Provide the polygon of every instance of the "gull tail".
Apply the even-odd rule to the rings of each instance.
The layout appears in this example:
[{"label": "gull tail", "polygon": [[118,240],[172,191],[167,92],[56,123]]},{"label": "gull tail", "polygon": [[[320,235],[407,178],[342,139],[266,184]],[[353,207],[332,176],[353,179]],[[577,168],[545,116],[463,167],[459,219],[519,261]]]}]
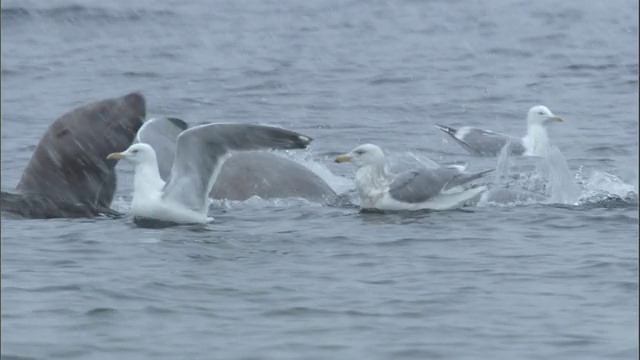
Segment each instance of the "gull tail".
[{"label": "gull tail", "polygon": [[477,179],[478,179],[491,172],[495,169],[489,169],[474,173],[468,174],[464,173],[460,174],[449,182],[446,186],[446,190],[465,184]]},{"label": "gull tail", "polygon": [[248,128],[248,138],[258,146],[262,146],[274,149],[306,149],[313,139],[305,135],[292,131],[276,127],[257,125],[253,125]]},{"label": "gull tail", "polygon": [[[436,124],[435,127],[447,134],[464,148],[471,154],[476,155],[481,155],[483,154],[476,149],[465,142],[462,138],[458,138],[458,133],[459,129],[455,129],[447,126]],[[459,134],[462,135],[464,134]]]},{"label": "gull tail", "polygon": [[285,129],[273,126],[246,124],[212,123],[193,127],[181,133],[178,139],[178,148],[180,148],[180,143],[207,143],[213,146],[225,148],[229,150],[242,151],[277,149],[303,149],[307,147],[313,139],[305,135]]},{"label": "gull tail", "polygon": [[435,127],[444,132],[454,137],[457,131],[458,130],[450,127],[438,124],[435,124]]},{"label": "gull tail", "polygon": [[477,202],[482,194],[487,190],[487,186],[481,185],[481,186],[454,192],[449,192],[441,193],[430,199],[425,207],[434,210],[449,210],[463,207],[463,206]]},{"label": "gull tail", "polygon": [[466,163],[464,164],[452,164],[444,166],[444,167],[449,168],[455,169],[461,172],[465,171],[467,167],[468,164]]},{"label": "gull tail", "polygon": [[489,170],[485,170],[469,175],[467,183],[469,181],[471,181],[479,178],[489,173],[494,171],[496,169],[487,169]]}]

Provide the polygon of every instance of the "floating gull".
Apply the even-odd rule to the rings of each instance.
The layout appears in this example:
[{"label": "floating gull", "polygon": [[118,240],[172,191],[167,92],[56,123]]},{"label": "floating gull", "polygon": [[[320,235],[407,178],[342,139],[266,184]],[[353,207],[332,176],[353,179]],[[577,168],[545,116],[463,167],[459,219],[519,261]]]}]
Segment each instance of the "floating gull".
[{"label": "floating gull", "polygon": [[207,215],[211,200],[208,196],[225,161],[230,155],[229,150],[298,149],[306,148],[312,139],[298,133],[274,127],[255,125],[217,123],[197,126],[181,132],[178,138],[174,161],[166,184],[160,175],[156,153],[150,145],[143,143],[132,144],[125,152],[108,154],[108,159],[127,159],[135,165],[134,190],[131,211],[134,218],[151,219],[179,223],[205,223],[214,220]]},{"label": "floating gull", "polygon": [[[336,193],[324,180],[302,164],[269,151],[235,152],[230,158],[225,161],[209,196],[214,199],[222,199],[244,201],[255,196],[265,199],[288,198],[302,198],[308,201],[317,202],[331,202],[336,197]],[[139,130],[136,137],[137,142],[145,143],[153,147],[156,153],[161,178],[165,181],[169,178],[174,159],[179,134],[190,126],[184,121],[176,118],[153,118],[146,121]]]},{"label": "floating gull", "polygon": [[425,168],[408,170],[397,174],[388,173],[385,167],[385,155],[378,146],[371,144],[365,144],[357,147],[347,154],[337,156],[335,161],[339,163],[353,161],[358,167],[356,175],[356,186],[360,199],[360,207],[364,209],[393,210],[417,210],[422,209],[443,210],[460,207],[487,189],[485,186],[466,188],[462,186],[494,170],[488,170],[476,173],[465,173],[463,167],[457,166],[443,167],[432,169]]},{"label": "floating gull", "polygon": [[457,129],[441,125],[436,125],[437,128],[448,134],[466,149],[470,153],[474,155],[487,156],[497,156],[503,147],[509,143],[509,149],[513,155],[540,156],[545,152],[549,144],[549,140],[546,128],[549,123],[563,121],[560,117],[556,116],[545,106],[539,105],[531,108],[528,113],[527,118],[527,122],[528,126],[527,135],[522,138],[517,138],[492,131],[484,130],[467,126]]}]

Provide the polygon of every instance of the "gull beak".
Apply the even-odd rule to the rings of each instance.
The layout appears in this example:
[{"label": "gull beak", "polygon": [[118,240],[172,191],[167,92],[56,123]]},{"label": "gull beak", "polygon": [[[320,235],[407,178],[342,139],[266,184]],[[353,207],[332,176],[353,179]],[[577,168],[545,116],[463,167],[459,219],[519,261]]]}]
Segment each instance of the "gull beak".
[{"label": "gull beak", "polygon": [[563,122],[563,119],[561,117],[557,116],[554,116],[556,115],[550,117],[549,116],[548,121]]},{"label": "gull beak", "polygon": [[337,163],[349,162],[351,159],[351,157],[350,156],[345,154],[346,155],[340,155],[336,156],[335,161]]},{"label": "gull beak", "polygon": [[125,157],[123,154],[124,153],[116,152],[114,153],[112,153],[107,156],[107,159],[112,160],[117,160],[121,159]]}]

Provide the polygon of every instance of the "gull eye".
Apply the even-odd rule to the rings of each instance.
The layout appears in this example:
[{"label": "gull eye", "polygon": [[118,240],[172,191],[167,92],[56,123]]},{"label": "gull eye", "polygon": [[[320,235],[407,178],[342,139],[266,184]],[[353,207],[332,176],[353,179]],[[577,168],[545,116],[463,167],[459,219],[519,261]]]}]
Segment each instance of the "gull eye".
[{"label": "gull eye", "polygon": [[359,150],[355,152],[357,155],[361,155],[365,152],[363,150]]},{"label": "gull eye", "polygon": [[138,152],[137,148],[136,150],[134,150],[133,149],[132,154],[136,154]]},{"label": "gull eye", "polygon": [[544,113],[542,112],[538,112],[539,115],[544,115]]}]

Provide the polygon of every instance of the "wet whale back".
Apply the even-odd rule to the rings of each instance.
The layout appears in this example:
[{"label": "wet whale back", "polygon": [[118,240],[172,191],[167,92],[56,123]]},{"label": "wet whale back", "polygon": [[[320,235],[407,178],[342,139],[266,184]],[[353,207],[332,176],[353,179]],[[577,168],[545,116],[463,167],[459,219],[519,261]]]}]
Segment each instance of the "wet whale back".
[{"label": "wet whale back", "polygon": [[53,122],[39,142],[20,179],[17,189],[24,194],[35,194],[48,197],[55,203],[69,203],[108,207],[116,190],[115,161],[105,159],[109,153],[126,149],[133,141],[136,133],[143,123],[146,114],[144,97],[136,92],[125,96],[98,101],[75,109],[65,114]]},{"label": "wet whale back", "polygon": [[268,152],[253,152],[251,153],[235,153],[225,162],[218,177],[210,195],[215,199],[245,200],[253,196],[258,196],[265,199],[278,198],[299,197],[310,201],[325,202],[331,201],[335,198],[336,194],[326,182],[312,171],[296,162]]}]

